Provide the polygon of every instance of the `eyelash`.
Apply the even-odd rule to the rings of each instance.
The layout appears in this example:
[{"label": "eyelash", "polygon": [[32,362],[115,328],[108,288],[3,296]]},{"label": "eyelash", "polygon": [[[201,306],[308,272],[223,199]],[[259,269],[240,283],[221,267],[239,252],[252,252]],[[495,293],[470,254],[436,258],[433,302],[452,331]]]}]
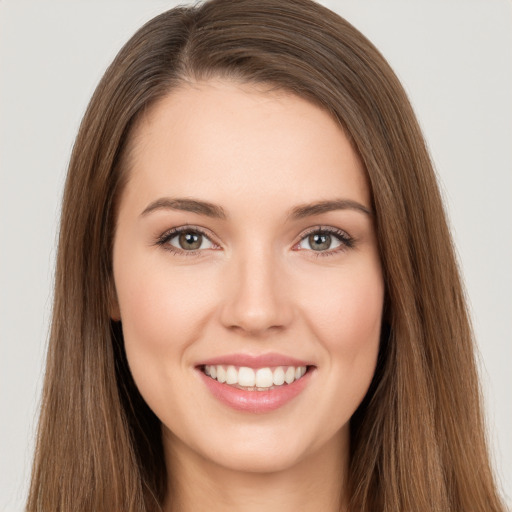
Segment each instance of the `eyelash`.
[{"label": "eyelash", "polygon": [[325,234],[332,235],[340,241],[341,245],[337,248],[325,251],[318,251],[308,250],[316,257],[323,257],[334,256],[349,249],[353,248],[355,244],[355,240],[344,231],[336,228],[317,226],[306,231],[301,237],[299,241],[300,242],[312,234]]},{"label": "eyelash", "polygon": [[[305,232],[297,243],[299,243],[312,234],[323,234],[334,235],[342,244],[333,250],[321,251],[307,250],[317,257],[322,257],[333,256],[349,249],[353,248],[355,244],[355,240],[345,232],[337,228],[317,226]],[[184,226],[177,228],[173,228],[165,232],[157,239],[155,244],[172,253],[179,256],[196,257],[201,256],[204,250],[198,249],[187,251],[179,249],[167,243],[173,238],[182,233],[190,233],[201,234],[211,241],[209,235],[205,231],[197,227]]]}]

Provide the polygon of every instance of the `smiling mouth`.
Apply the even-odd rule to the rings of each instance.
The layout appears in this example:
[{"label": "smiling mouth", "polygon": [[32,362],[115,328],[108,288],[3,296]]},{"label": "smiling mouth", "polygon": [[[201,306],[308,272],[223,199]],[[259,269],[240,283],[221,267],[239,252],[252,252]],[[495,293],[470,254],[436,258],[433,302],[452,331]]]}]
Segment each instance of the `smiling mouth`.
[{"label": "smiling mouth", "polygon": [[246,391],[268,391],[292,384],[300,379],[314,367],[310,366],[288,366],[266,367],[256,369],[244,366],[224,365],[203,365],[199,369],[212,379],[220,383],[227,384],[228,386]]}]

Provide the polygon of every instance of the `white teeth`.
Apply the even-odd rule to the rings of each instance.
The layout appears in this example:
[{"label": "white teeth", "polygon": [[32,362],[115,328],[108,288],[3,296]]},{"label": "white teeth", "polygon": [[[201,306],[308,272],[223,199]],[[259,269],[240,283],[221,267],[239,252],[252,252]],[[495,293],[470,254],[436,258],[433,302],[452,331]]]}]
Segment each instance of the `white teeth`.
[{"label": "white teeth", "polygon": [[288,367],[288,368],[285,374],[285,381],[287,384],[291,384],[295,379],[295,368],[293,367]]},{"label": "white teeth", "polygon": [[222,383],[226,382],[226,378],[227,378],[226,374],[226,370],[221,366],[220,365],[216,367],[217,369],[217,377],[218,382]]},{"label": "white teeth", "polygon": [[231,385],[233,384],[237,384],[238,382],[238,373],[234,366],[228,366],[226,373],[226,383]]},{"label": "white teeth", "polygon": [[283,367],[281,366],[273,368],[268,367],[260,368],[256,370],[248,367],[237,367],[230,365],[226,367],[222,365],[204,365],[204,373],[214,379],[221,383],[225,383],[229,385],[238,386],[252,390],[262,391],[281,386],[285,383],[290,384],[304,376],[307,370],[307,366],[292,367],[294,366]]},{"label": "white teeth", "polygon": [[282,367],[279,367],[274,370],[273,375],[273,384],[279,386],[285,383],[285,373]]},{"label": "white teeth", "polygon": [[270,388],[273,384],[273,376],[271,368],[262,368],[257,370],[256,375],[255,383],[257,387],[262,388]]},{"label": "white teeth", "polygon": [[238,385],[246,387],[254,387],[256,380],[255,373],[252,368],[244,367],[240,367],[238,374]]}]

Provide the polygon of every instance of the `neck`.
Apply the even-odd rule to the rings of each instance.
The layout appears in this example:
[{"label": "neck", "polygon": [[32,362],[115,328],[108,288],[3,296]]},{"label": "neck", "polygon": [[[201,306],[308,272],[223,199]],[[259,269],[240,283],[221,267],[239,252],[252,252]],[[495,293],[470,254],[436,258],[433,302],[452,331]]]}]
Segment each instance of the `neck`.
[{"label": "neck", "polygon": [[224,467],[199,455],[167,432],[164,436],[164,440],[169,478],[169,494],[164,511],[169,512],[196,512],[201,509],[211,512],[278,512],[316,512],[320,509],[324,512],[335,512],[346,511],[345,486],[348,462],[348,432],[342,432],[313,454],[306,456],[291,467],[284,470],[271,472],[246,472]]}]

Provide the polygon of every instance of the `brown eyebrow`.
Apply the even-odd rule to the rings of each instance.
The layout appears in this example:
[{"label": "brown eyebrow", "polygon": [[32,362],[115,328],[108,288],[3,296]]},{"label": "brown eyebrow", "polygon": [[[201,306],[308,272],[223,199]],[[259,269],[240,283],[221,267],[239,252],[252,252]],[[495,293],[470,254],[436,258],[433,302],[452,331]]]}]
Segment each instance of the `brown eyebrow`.
[{"label": "brown eyebrow", "polygon": [[[182,198],[161,198],[149,204],[141,214],[141,216],[145,216],[154,211],[164,209],[187,211],[214,218],[225,220],[229,217],[223,208],[212,203],[196,199]],[[333,200],[326,200],[297,206],[291,209],[287,216],[288,219],[297,220],[307,217],[321,214],[329,211],[350,209],[358,211],[370,216],[372,216],[371,210],[356,201],[344,199],[335,199]]]},{"label": "brown eyebrow", "polygon": [[317,215],[327,212],[337,210],[344,210],[349,209],[358,211],[372,217],[372,211],[363,205],[355,201],[346,199],[335,199],[333,200],[326,200],[308,204],[300,205],[292,209],[288,215],[289,218],[296,220],[310,216]]},{"label": "brown eyebrow", "polygon": [[228,217],[223,208],[219,206],[209,202],[192,199],[182,198],[161,198],[149,204],[141,214],[142,217],[156,210],[167,209],[186,211],[224,220]]}]

